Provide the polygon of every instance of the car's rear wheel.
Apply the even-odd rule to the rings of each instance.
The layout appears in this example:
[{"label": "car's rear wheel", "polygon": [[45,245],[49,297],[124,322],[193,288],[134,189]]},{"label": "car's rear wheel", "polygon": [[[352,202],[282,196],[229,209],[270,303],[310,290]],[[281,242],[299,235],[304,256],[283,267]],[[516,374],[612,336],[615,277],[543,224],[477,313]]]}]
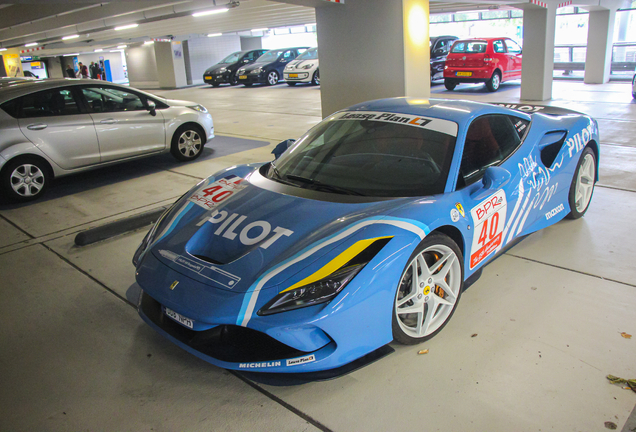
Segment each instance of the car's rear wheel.
[{"label": "car's rear wheel", "polygon": [[237,78],[236,74],[231,74],[229,80],[230,85],[235,86],[238,84],[238,76]]},{"label": "car's rear wheel", "polygon": [[583,151],[579,160],[575,174],[571,184],[568,199],[571,211],[566,217],[569,219],[577,219],[583,216],[586,212],[589,206],[593,194],[596,177],[596,160],[594,152],[590,147],[586,147]]},{"label": "car's rear wheel", "polygon": [[501,77],[498,71],[495,71],[489,80],[485,83],[488,90],[488,91],[493,92],[497,91],[500,86],[501,82]]},{"label": "car's rear wheel", "polygon": [[463,256],[458,246],[447,236],[441,233],[433,233],[424,240],[411,256],[407,265],[404,270],[399,282],[393,308],[393,322],[392,326],[394,339],[405,344],[415,344],[431,338],[441,331],[453,315],[461,296],[463,284]]},{"label": "car's rear wheel", "polygon": [[267,82],[266,80],[267,85],[274,85],[278,83],[279,79],[279,75],[277,71],[270,71],[267,76]]},{"label": "car's rear wheel", "polygon": [[314,73],[312,79],[311,84],[315,86],[320,85],[320,80],[319,69],[317,69]]},{"label": "car's rear wheel", "polygon": [[451,80],[447,79],[445,79],[444,84],[446,89],[450,91],[453,91],[457,85],[457,83]]},{"label": "car's rear wheel", "polygon": [[177,129],[173,136],[171,144],[171,154],[177,159],[181,161],[190,161],[199,157],[202,153],[204,145],[204,139],[205,135],[199,125],[191,124],[186,124]]},{"label": "car's rear wheel", "polygon": [[3,190],[6,196],[11,200],[15,202],[24,202],[36,199],[43,195],[51,180],[52,176],[50,168],[46,163],[39,159],[34,157],[20,157],[8,163],[2,171],[1,181]]}]

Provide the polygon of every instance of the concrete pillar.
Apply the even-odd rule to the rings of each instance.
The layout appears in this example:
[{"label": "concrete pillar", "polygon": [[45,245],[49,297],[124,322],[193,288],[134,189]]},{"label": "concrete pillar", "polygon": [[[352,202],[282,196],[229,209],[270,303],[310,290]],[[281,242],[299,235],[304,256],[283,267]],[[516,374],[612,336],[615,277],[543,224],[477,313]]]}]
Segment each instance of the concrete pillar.
[{"label": "concrete pillar", "polygon": [[183,48],[181,42],[155,42],[154,47],[158,74],[159,88],[172,89],[187,86]]},{"label": "concrete pillar", "polygon": [[159,87],[159,76],[155,52],[154,44],[148,44],[135,47],[127,48],[125,52],[129,83],[132,87],[144,89],[153,89]]},{"label": "concrete pillar", "polygon": [[345,4],[316,7],[317,38],[319,46],[321,85],[322,113],[324,117],[338,110],[359,102],[381,98],[403,96],[426,98],[430,96],[429,0],[401,0],[397,1],[375,0],[347,0]]},{"label": "concrete pillar", "polygon": [[585,84],[601,84],[609,81],[611,65],[613,37],[616,13],[616,9],[605,9],[603,10],[592,10],[589,12],[588,33],[584,79]]},{"label": "concrete pillar", "polygon": [[554,47],[557,3],[548,3],[546,8],[531,4],[523,5],[523,57],[522,76],[520,98],[524,100],[530,100],[539,101],[551,99],[554,61]]}]

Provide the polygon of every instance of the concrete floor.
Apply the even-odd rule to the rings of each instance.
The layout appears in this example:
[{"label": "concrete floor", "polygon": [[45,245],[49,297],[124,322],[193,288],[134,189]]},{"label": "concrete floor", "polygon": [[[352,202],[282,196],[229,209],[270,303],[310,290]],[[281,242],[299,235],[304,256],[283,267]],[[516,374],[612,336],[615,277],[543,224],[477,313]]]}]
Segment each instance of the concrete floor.
[{"label": "concrete floor", "polygon": [[[339,379],[296,386],[272,386],[254,383],[206,363],[170,344],[143,323],[130,303],[135,287],[131,257],[147,228],[86,247],[75,247],[72,240],[78,231],[168,204],[201,178],[229,165],[270,159],[274,143],[297,136],[321,120],[320,88],[279,85],[271,88],[199,87],[158,93],[173,98],[193,100],[208,107],[214,117],[217,134],[225,140],[266,140],[267,146],[218,157],[209,149],[205,159],[189,164],[174,164],[168,155],[59,180],[45,200],[22,206],[0,205],[0,316],[0,431],[134,430],[139,431],[387,431],[391,430],[498,431],[602,431],[608,421],[627,432],[626,422],[636,403],[636,393],[607,383],[606,374],[636,379],[636,236],[632,226],[636,209],[636,107],[627,82],[598,85],[555,81],[551,104],[587,112],[599,120],[602,142],[601,179],[586,217],[577,221],[564,221],[528,238],[485,269],[482,278],[465,293],[455,316],[439,336],[419,346],[392,345],[397,352]],[[449,93],[441,84],[433,87],[435,97],[519,103],[519,84],[506,82],[496,94],[487,93],[481,85],[464,85]],[[631,340],[621,337],[621,331],[635,335]],[[427,347],[429,355],[416,354]]]}]

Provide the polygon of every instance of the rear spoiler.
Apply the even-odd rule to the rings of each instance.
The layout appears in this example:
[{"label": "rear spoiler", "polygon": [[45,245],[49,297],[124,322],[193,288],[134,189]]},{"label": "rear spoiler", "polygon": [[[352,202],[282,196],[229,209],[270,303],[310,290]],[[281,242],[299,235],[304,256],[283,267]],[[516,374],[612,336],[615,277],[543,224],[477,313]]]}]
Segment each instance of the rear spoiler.
[{"label": "rear spoiler", "polygon": [[544,105],[516,104],[507,103],[491,102],[487,102],[493,105],[500,106],[506,108],[511,109],[529,114],[539,113],[543,114],[556,116],[569,115],[575,114],[576,115],[587,115],[580,112],[567,109],[559,107]]}]

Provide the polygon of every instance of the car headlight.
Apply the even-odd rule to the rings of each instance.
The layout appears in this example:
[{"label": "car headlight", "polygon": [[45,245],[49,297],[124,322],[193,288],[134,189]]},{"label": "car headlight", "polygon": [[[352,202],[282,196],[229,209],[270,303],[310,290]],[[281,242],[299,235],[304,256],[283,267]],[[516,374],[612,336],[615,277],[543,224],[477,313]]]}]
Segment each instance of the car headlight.
[{"label": "car headlight", "polygon": [[262,68],[258,67],[260,68],[253,69],[250,73],[255,74],[261,73],[262,72]]},{"label": "car headlight", "polygon": [[189,108],[202,113],[207,113],[208,111],[204,106],[200,105],[195,105],[193,106],[188,106],[188,108]]},{"label": "car headlight", "polygon": [[305,64],[307,65],[303,65],[303,69],[310,69],[315,65],[313,64]]},{"label": "car headlight", "polygon": [[245,74],[245,69],[239,69],[237,73],[239,75]]},{"label": "car headlight", "polygon": [[[260,316],[264,316],[329,302],[339,294],[344,288],[389,241],[393,237],[380,237],[376,238],[358,241],[340,254],[312,275],[278,294],[256,313]],[[326,272],[328,276],[323,276]]]},{"label": "car headlight", "polygon": [[217,73],[223,73],[227,71],[227,68],[222,68],[218,70]]}]

